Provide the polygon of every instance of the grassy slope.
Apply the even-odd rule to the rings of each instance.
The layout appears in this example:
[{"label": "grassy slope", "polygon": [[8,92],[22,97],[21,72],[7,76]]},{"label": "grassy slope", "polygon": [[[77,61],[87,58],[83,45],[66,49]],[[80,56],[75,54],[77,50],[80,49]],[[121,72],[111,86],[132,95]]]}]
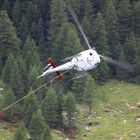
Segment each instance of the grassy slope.
[{"label": "grassy slope", "polygon": [[[90,132],[87,132],[85,126],[80,126],[80,133],[77,139],[78,140],[139,140],[140,138],[140,121],[138,122],[135,121],[136,116],[140,115],[140,108],[136,107],[136,103],[140,102],[140,86],[138,86],[122,82],[116,81],[110,81],[105,84],[105,85],[100,87],[100,88],[94,97],[94,104],[93,109],[96,113],[96,117],[95,118],[91,117],[88,118],[90,119],[84,118],[80,120],[82,121],[100,123],[98,124],[100,125],[92,126],[88,128]],[[129,136],[133,133],[134,133],[138,136],[131,137],[133,136]],[[83,134],[87,134],[87,137],[84,137]]]},{"label": "grassy slope", "polygon": [[[97,112],[95,116],[95,113],[91,114],[93,115],[87,116],[86,109],[83,105],[78,107],[80,111],[79,112],[77,116],[77,125],[79,129],[78,134],[76,137],[76,140],[139,140],[138,135],[139,137],[140,135],[140,122],[136,122],[135,117],[136,119],[136,116],[140,115],[140,108],[136,108],[136,103],[140,102],[140,86],[118,81],[112,81],[108,82],[99,88],[97,92],[93,94],[94,97],[93,112]],[[10,140],[10,136],[14,135],[13,134],[13,133],[4,130],[0,128],[0,140],[4,138],[6,140]],[[55,132],[53,132],[53,134],[54,140],[66,140],[66,138],[63,134]],[[87,122],[91,122],[96,124],[93,126],[87,127],[82,124],[89,123]],[[129,135],[133,133],[135,133],[137,136],[132,137]]]}]

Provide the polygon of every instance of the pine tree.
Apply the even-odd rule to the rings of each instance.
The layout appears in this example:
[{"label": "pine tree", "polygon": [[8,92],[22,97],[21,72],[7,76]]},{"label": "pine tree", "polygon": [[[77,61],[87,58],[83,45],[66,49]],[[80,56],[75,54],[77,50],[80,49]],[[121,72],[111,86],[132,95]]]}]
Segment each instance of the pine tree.
[{"label": "pine tree", "polygon": [[19,27],[17,28],[18,30],[18,35],[22,41],[22,42],[26,42],[25,41],[29,32],[29,30],[26,17],[24,16],[23,15],[19,24]]},{"label": "pine tree", "polygon": [[29,140],[27,131],[23,122],[22,122],[20,126],[18,127],[20,128],[17,128],[16,132],[15,132],[13,140]]},{"label": "pine tree", "polygon": [[78,80],[80,79],[76,80],[74,80],[72,85],[71,89],[75,96],[77,102],[78,101],[80,104],[83,100],[83,96],[84,86],[84,81],[86,80],[82,79]]},{"label": "pine tree", "polygon": [[46,125],[44,119],[42,115],[42,113],[40,109],[38,109],[37,112],[34,112],[32,118],[29,128],[29,131],[30,135],[33,140],[40,140],[41,139],[41,135],[44,131]]},{"label": "pine tree", "polygon": [[127,57],[127,62],[131,63],[129,64],[133,64],[136,62],[134,62],[136,55],[137,41],[134,35],[134,33],[130,33],[132,34],[128,34],[130,35],[128,36],[124,45],[124,52],[126,59]]},{"label": "pine tree", "polygon": [[17,37],[16,31],[13,25],[13,24],[9,18],[7,14],[7,12],[2,10],[1,12],[0,10],[0,22],[1,20],[0,25],[0,41],[1,39],[0,44],[0,53],[4,61],[4,63],[6,59],[9,54],[9,52],[13,52],[14,54],[18,53],[19,45],[20,45],[20,41]]},{"label": "pine tree", "polygon": [[2,73],[3,65],[3,61],[1,55],[0,56],[0,76]]},{"label": "pine tree", "polygon": [[16,61],[15,60],[13,67],[13,69],[10,81],[9,85],[12,90],[17,98],[19,98],[23,97],[24,93],[24,87],[22,81],[21,75],[20,74],[19,67]]},{"label": "pine tree", "polygon": [[31,89],[29,93],[30,95],[25,98],[24,103],[24,111],[23,109],[24,115],[24,121],[26,126],[29,127],[29,123],[30,124],[33,113],[34,112],[38,109],[38,102],[36,97],[32,90]]},{"label": "pine tree", "polygon": [[41,136],[41,140],[53,140],[50,129],[47,124]]},{"label": "pine tree", "polygon": [[89,113],[91,113],[93,101],[94,96],[96,89],[96,85],[94,80],[90,74],[86,79],[84,91],[84,103],[88,106],[89,110]]},{"label": "pine tree", "polygon": [[28,94],[26,92],[28,88],[27,89],[28,85],[28,77],[27,68],[23,59],[21,56],[19,56],[17,57],[17,61],[19,69],[19,71],[21,76],[22,84],[23,82],[24,95]]},{"label": "pine tree", "polygon": [[139,35],[140,33],[140,22],[139,18],[140,8],[140,1],[136,1],[138,2],[135,2],[132,13],[131,17],[132,21],[132,23],[131,23],[134,31]]},{"label": "pine tree", "polygon": [[[126,71],[125,71],[122,69],[118,67],[117,68],[117,77],[120,79],[124,79],[128,76],[127,75]],[[121,53],[119,59],[120,62],[126,62],[125,57],[123,50],[121,50]]]},{"label": "pine tree", "polygon": [[65,108],[67,113],[68,121],[68,125],[70,130],[73,128],[74,124],[74,123],[73,119],[76,108],[75,99],[72,93],[68,93],[68,94],[65,101]]},{"label": "pine tree", "polygon": [[31,27],[32,22],[37,22],[39,18],[39,14],[37,5],[35,3],[31,2],[30,1],[28,6],[26,15],[27,19],[28,26]]},{"label": "pine tree", "polygon": [[[105,21],[107,29],[107,35],[108,39],[109,51],[110,54],[113,59],[118,59],[120,54],[121,49],[120,46],[119,38],[118,29],[118,20],[116,8],[113,0],[107,0],[105,3],[105,9],[104,7],[105,11],[104,13],[105,19]],[[116,73],[116,67],[114,66],[110,66],[111,71],[114,76]]]},{"label": "pine tree", "polygon": [[57,122],[58,124],[58,117],[57,108],[58,110],[57,103],[58,103],[57,98],[56,91],[55,93],[54,89],[49,89],[47,95],[46,95],[44,100],[42,104],[42,109],[43,115],[45,119],[45,120],[48,124],[49,126],[54,128],[58,127]]},{"label": "pine tree", "polygon": [[129,33],[130,28],[131,24],[130,26],[131,21],[130,23],[131,8],[130,1],[128,0],[124,0],[120,1],[117,8],[118,8],[118,13],[119,27],[120,40],[122,44],[123,44],[125,40],[128,33]]},{"label": "pine tree", "polygon": [[[139,62],[140,58],[140,48],[139,50],[140,42],[140,38],[137,38],[137,45],[136,50],[135,63],[135,67],[136,75],[139,76],[140,70],[140,60]],[[140,78],[140,76],[139,78],[138,81]]]},{"label": "pine tree", "polygon": [[[106,29],[104,19],[103,21],[102,13],[98,12],[100,13],[97,13],[97,15],[93,28],[93,35],[94,45],[97,49],[99,53],[104,54],[108,54],[108,42]],[[98,79],[103,80],[105,80],[105,77],[107,77],[109,72],[108,64],[105,62],[101,62],[101,63],[97,71],[98,75],[98,77],[97,75]]]},{"label": "pine tree", "polygon": [[2,74],[2,78],[5,83],[9,84],[10,82],[11,76],[12,78],[13,67],[15,59],[14,58],[12,53],[11,53],[8,58],[4,67]]},{"label": "pine tree", "polygon": [[28,74],[28,86],[26,87],[30,87],[29,86],[33,88],[34,89],[35,89],[41,85],[42,81],[42,79],[38,79],[36,78],[40,75],[41,71],[39,67],[35,66],[31,67],[31,68]]},{"label": "pine tree", "polygon": [[100,13],[97,13],[97,15],[93,28],[93,36],[94,44],[98,51],[102,53],[105,53],[106,54],[108,50],[108,45],[107,41],[108,43],[107,37],[107,33],[104,20],[103,21],[102,13],[98,12]]},{"label": "pine tree", "polygon": [[63,95],[59,93],[59,95],[57,97],[57,127],[62,128],[63,126],[63,113],[62,115],[63,109],[63,103],[64,105]]},{"label": "pine tree", "polygon": [[18,29],[19,25],[22,15],[22,4],[21,0],[16,0],[14,4],[12,12],[13,14],[12,13],[12,18],[14,22],[14,23]]},{"label": "pine tree", "polygon": [[[3,108],[7,108],[6,107],[14,102],[16,98],[14,94],[11,90],[9,90],[5,92],[3,102]],[[15,106],[9,109],[4,112],[4,119],[7,120],[12,121],[13,117],[14,112],[15,114],[16,108],[17,107],[15,104]]]},{"label": "pine tree", "polygon": [[[48,38],[49,42],[49,47],[51,48],[51,52],[53,52],[54,54],[54,50],[55,51],[57,47],[57,43],[59,35],[61,31],[62,30],[60,30],[64,22],[67,21],[66,10],[66,5],[64,0],[52,0],[50,7],[50,17],[51,19],[49,25],[50,25],[49,28],[49,34],[48,32],[49,36]],[[60,57],[62,55],[61,51],[58,55],[59,50],[57,53],[55,53],[56,54],[52,56],[56,58],[57,61],[56,55],[57,56],[61,53]]]},{"label": "pine tree", "polygon": [[24,53],[23,51],[24,55],[24,59],[27,69],[27,71],[29,71],[31,67],[35,66],[40,67],[41,67],[41,61],[40,63],[39,53],[38,55],[36,44],[34,40],[29,37],[31,36],[28,36],[24,45],[24,50],[23,48]]}]

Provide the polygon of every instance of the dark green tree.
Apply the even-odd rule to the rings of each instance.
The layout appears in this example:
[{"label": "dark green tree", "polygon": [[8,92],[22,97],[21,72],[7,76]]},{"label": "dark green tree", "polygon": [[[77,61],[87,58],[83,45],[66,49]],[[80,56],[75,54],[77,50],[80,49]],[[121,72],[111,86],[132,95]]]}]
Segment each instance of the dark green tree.
[{"label": "dark green tree", "polygon": [[19,45],[20,45],[20,41],[17,37],[16,31],[13,25],[13,24],[9,18],[7,14],[7,12],[2,10],[1,12],[0,10],[0,22],[1,20],[0,25],[0,41],[1,39],[0,44],[0,53],[5,63],[5,61],[10,52],[14,52],[12,53],[16,54],[18,53]]},{"label": "dark green tree", "polygon": [[19,27],[19,25],[22,15],[22,4],[21,0],[16,0],[13,7],[12,14],[12,18],[14,22],[14,24],[17,26],[15,27]]},{"label": "dark green tree", "polygon": [[41,71],[41,69],[39,67],[35,66],[31,67],[31,68],[28,74],[28,88],[29,86],[32,87],[34,89],[40,86],[42,82],[42,79],[40,79],[36,78],[40,75]]},{"label": "dark green tree", "polygon": [[29,140],[28,132],[27,131],[23,122],[22,122],[20,126],[18,127],[20,128],[17,128],[16,132],[15,132],[13,140]]},{"label": "dark green tree", "polygon": [[97,15],[96,19],[94,23],[93,30],[92,28],[93,32],[93,35],[94,45],[100,53],[102,53],[106,54],[108,50],[108,46],[107,33],[105,24],[104,20],[102,16],[102,13],[98,12],[100,13],[97,13]]},{"label": "dark green tree", "polygon": [[48,125],[46,125],[44,130],[41,136],[41,139],[39,140],[53,140],[50,129]]},{"label": "dark green tree", "polygon": [[41,139],[41,135],[44,131],[46,125],[41,111],[42,110],[38,109],[37,112],[34,112],[32,118],[29,128],[29,132],[32,140],[40,140]]},{"label": "dark green tree", "polygon": [[26,42],[25,41],[29,32],[29,30],[26,17],[24,16],[22,16],[21,21],[19,23],[19,27],[17,28],[18,30],[18,35],[22,41],[22,42]]},{"label": "dark green tree", "polygon": [[[107,55],[108,53],[109,48],[108,45],[107,33],[105,23],[102,16],[102,13],[98,12],[100,13],[97,13],[97,15],[93,28],[93,35],[94,45],[97,49],[99,53]],[[109,72],[109,68],[106,62],[102,62],[98,69],[97,68],[98,73],[97,71],[98,74],[97,74],[98,79],[103,80],[105,80],[105,77],[107,77]]]},{"label": "dark green tree", "polygon": [[27,96],[24,101],[24,107],[23,111],[24,115],[24,120],[26,127],[29,127],[29,123],[30,124],[33,113],[34,112],[38,109],[38,102],[36,96],[33,92],[31,89],[29,93],[30,95]]},{"label": "dark green tree", "polygon": [[93,97],[94,99],[94,94],[97,94],[95,93],[96,89],[96,84],[94,80],[90,74],[86,79],[84,90],[84,103],[88,106],[89,110],[89,113],[91,113],[93,101],[94,100]]},{"label": "dark green tree", "polygon": [[24,96],[24,87],[22,82],[22,78],[20,74],[19,65],[18,67],[17,61],[15,61],[13,67],[13,72],[11,69],[12,72],[10,81],[9,85],[12,90],[17,98],[20,98]]},{"label": "dark green tree", "polygon": [[128,0],[123,0],[119,2],[117,9],[118,9],[118,13],[119,27],[120,40],[122,44],[123,44],[126,38],[126,37],[130,30],[131,24],[130,26],[131,22],[130,23],[131,8],[130,1]]},{"label": "dark green tree", "polygon": [[62,128],[63,126],[63,113],[62,115],[64,102],[63,96],[60,92],[59,95],[57,97],[57,127]]},{"label": "dark green tree", "polygon": [[21,56],[19,56],[17,57],[17,61],[19,69],[19,71],[21,76],[22,84],[23,82],[24,95],[28,94],[27,93],[27,91],[28,87],[27,89],[28,85],[28,77],[27,68],[23,59]]},{"label": "dark green tree", "polygon": [[[64,24],[66,20],[67,22],[66,9],[66,5],[64,0],[53,0],[51,1],[50,10],[50,17],[51,19],[49,25],[49,38],[48,36],[49,44],[50,49],[51,47],[51,52],[53,52],[54,54],[54,52],[59,46],[57,43],[59,35],[61,31],[61,26],[62,28],[63,22]],[[57,56],[61,53],[62,56],[62,53],[60,52],[58,52],[54,55],[53,55],[56,59],[56,55]],[[56,46],[58,45],[58,47]]]},{"label": "dark green tree", "polygon": [[31,36],[28,36],[24,45],[23,53],[24,57],[23,56],[26,65],[27,67],[27,71],[30,71],[30,67],[31,68],[34,66],[41,67],[41,64],[39,56],[37,49],[36,44],[34,40],[29,37]]},{"label": "dark green tree", "polygon": [[42,104],[42,112],[46,122],[47,122],[49,126],[54,128],[58,127],[58,117],[57,108],[58,110],[57,104],[58,102],[56,92],[55,90],[51,88],[51,89],[48,90],[47,95],[46,95],[44,100]]},{"label": "dark green tree", "polygon": [[[118,20],[116,8],[114,3],[113,0],[109,0],[105,1],[105,13],[104,11],[105,20],[107,31],[108,42],[109,48],[109,53],[113,59],[118,59],[120,54],[121,49],[120,46],[119,38],[118,29]],[[111,72],[114,76],[116,73],[116,67],[114,66],[110,66]]]},{"label": "dark green tree", "polygon": [[138,2],[135,2],[132,13],[131,17],[132,21],[132,23],[131,23],[134,31],[139,35],[140,35],[140,22],[139,18],[140,8],[140,1],[136,1]]},{"label": "dark green tree", "polygon": [[[5,92],[3,102],[3,108],[5,108],[9,106],[11,104],[16,100],[16,98],[14,94],[11,90],[9,90]],[[16,112],[16,106],[17,108],[16,104],[15,106],[11,108],[6,110],[5,112],[4,110],[4,119],[7,120],[12,121],[14,113]]]},{"label": "dark green tree", "polygon": [[[117,68],[117,77],[120,79],[125,79],[127,76],[127,72],[125,70],[118,67]],[[122,49],[119,57],[119,61],[122,62],[126,62],[126,59],[123,51]]]},{"label": "dark green tree", "polygon": [[77,102],[78,101],[80,104],[83,100],[83,96],[84,86],[85,80],[83,79],[78,80],[80,79],[76,80],[74,80],[72,85],[71,89],[75,96]]},{"label": "dark green tree", "polygon": [[38,8],[36,4],[30,1],[28,5],[27,12],[26,14],[28,26],[31,27],[32,22],[37,22],[39,18],[39,13]]},{"label": "dark green tree", "polygon": [[136,53],[137,49],[137,41],[135,37],[134,33],[131,33],[131,35],[130,33],[126,39],[126,41],[124,45],[124,52],[126,59],[127,57],[127,62],[131,63],[129,64],[134,64],[135,62]]},{"label": "dark green tree", "polygon": [[74,127],[74,120],[73,119],[76,109],[75,99],[73,94],[72,93],[68,93],[68,94],[65,101],[65,108],[67,113],[68,121],[68,126],[70,130]]}]

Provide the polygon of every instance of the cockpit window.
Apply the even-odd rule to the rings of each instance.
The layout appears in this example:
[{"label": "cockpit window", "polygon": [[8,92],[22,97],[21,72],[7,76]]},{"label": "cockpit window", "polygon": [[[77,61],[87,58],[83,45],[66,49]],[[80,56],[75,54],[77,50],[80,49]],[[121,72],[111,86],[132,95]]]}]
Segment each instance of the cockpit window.
[{"label": "cockpit window", "polygon": [[90,53],[90,56],[92,56],[92,53]]}]

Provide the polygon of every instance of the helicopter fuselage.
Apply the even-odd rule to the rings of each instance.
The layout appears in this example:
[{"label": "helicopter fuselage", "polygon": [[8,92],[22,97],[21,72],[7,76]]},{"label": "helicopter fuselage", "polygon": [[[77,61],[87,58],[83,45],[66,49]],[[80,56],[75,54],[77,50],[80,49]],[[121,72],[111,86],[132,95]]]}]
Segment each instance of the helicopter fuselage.
[{"label": "helicopter fuselage", "polygon": [[69,70],[72,69],[82,72],[86,72],[95,68],[99,65],[100,61],[100,57],[96,51],[97,50],[91,49],[87,49],[89,50],[86,50],[82,52],[77,55],[74,56],[70,61],[66,63],[61,65],[54,68],[52,66],[47,69],[47,70],[43,72],[44,73],[37,78],[50,74],[51,73],[53,73],[59,71]]}]

